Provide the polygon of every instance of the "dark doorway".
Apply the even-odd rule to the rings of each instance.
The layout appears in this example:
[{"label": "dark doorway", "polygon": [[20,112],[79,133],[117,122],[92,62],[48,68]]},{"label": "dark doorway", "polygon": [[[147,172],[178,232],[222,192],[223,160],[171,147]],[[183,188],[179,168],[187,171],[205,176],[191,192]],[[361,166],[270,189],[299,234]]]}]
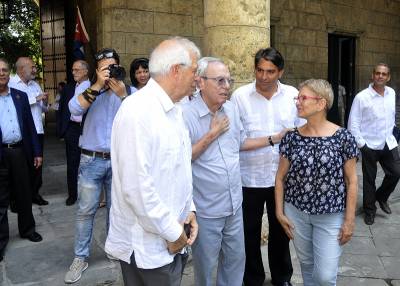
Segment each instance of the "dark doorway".
[{"label": "dark doorway", "polygon": [[331,84],[335,95],[334,102],[332,107],[328,114],[328,119],[333,122],[346,128],[347,126],[348,117],[353,99],[355,95],[355,47],[356,41],[355,37],[336,34],[329,34],[328,41],[328,80]]},{"label": "dark doorway", "polygon": [[63,81],[72,81],[72,75],[70,71],[72,64],[72,58],[71,53],[72,49],[73,35],[75,28],[75,13],[76,1],[54,0],[41,0],[40,3],[41,28],[42,32],[41,35],[43,64],[44,86],[46,91],[50,93],[51,97],[54,97],[57,90],[57,83]]}]

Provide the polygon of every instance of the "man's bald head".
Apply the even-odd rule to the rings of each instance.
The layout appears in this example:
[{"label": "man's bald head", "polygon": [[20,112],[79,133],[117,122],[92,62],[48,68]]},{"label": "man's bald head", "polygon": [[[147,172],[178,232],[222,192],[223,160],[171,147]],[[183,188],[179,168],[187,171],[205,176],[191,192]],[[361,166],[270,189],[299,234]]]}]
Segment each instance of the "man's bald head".
[{"label": "man's bald head", "polygon": [[37,74],[36,66],[32,59],[28,57],[22,57],[18,58],[15,64],[16,70],[16,72],[21,79],[22,80],[26,83],[36,78],[36,72]]}]

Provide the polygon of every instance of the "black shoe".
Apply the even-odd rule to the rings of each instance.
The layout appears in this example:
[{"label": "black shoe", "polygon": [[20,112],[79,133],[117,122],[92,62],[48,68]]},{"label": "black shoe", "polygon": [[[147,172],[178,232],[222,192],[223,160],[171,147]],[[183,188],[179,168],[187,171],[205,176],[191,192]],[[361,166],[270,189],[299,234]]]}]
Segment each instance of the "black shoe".
[{"label": "black shoe", "polygon": [[66,205],[69,206],[74,205],[77,199],[69,196],[66,201]]},{"label": "black shoe", "polygon": [[33,242],[38,242],[42,241],[42,237],[39,233],[35,232],[33,232],[33,233],[27,236],[21,236],[21,238],[27,239]]},{"label": "black shoe", "polygon": [[3,255],[0,255],[0,262],[3,261],[4,257]]},{"label": "black shoe", "polygon": [[292,284],[290,282],[286,281],[285,282],[277,283],[271,283],[275,286],[292,286]]},{"label": "black shoe", "polygon": [[372,225],[374,222],[375,214],[365,214],[364,216],[364,220],[365,224],[370,225]]},{"label": "black shoe", "polygon": [[379,205],[383,212],[387,213],[385,214],[390,214],[392,213],[391,209],[388,204],[387,201],[383,202],[385,201],[380,201],[378,200]]},{"label": "black shoe", "polygon": [[50,203],[46,200],[44,200],[42,196],[38,195],[36,197],[32,199],[32,203],[36,204],[40,206],[44,205],[48,205]]},{"label": "black shoe", "polygon": [[16,202],[14,201],[10,201],[10,208],[11,212],[16,213],[17,213],[17,209]]}]

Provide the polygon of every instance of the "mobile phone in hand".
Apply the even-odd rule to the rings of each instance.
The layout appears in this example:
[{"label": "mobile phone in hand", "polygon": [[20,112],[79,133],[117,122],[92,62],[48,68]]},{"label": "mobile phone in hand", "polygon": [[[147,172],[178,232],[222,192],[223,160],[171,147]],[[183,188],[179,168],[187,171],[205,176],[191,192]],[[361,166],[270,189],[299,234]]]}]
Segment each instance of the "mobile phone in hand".
[{"label": "mobile phone in hand", "polygon": [[184,230],[187,237],[188,238],[190,238],[191,229],[191,225],[189,224],[184,224]]}]

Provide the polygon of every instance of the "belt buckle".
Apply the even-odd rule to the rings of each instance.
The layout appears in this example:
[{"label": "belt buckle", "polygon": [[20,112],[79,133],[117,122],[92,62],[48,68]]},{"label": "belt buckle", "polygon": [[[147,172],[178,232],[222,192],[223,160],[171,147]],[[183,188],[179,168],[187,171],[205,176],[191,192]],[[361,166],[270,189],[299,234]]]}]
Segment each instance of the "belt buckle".
[{"label": "belt buckle", "polygon": [[12,149],[14,147],[12,145],[14,144],[8,143],[7,142],[7,147],[8,149]]}]

